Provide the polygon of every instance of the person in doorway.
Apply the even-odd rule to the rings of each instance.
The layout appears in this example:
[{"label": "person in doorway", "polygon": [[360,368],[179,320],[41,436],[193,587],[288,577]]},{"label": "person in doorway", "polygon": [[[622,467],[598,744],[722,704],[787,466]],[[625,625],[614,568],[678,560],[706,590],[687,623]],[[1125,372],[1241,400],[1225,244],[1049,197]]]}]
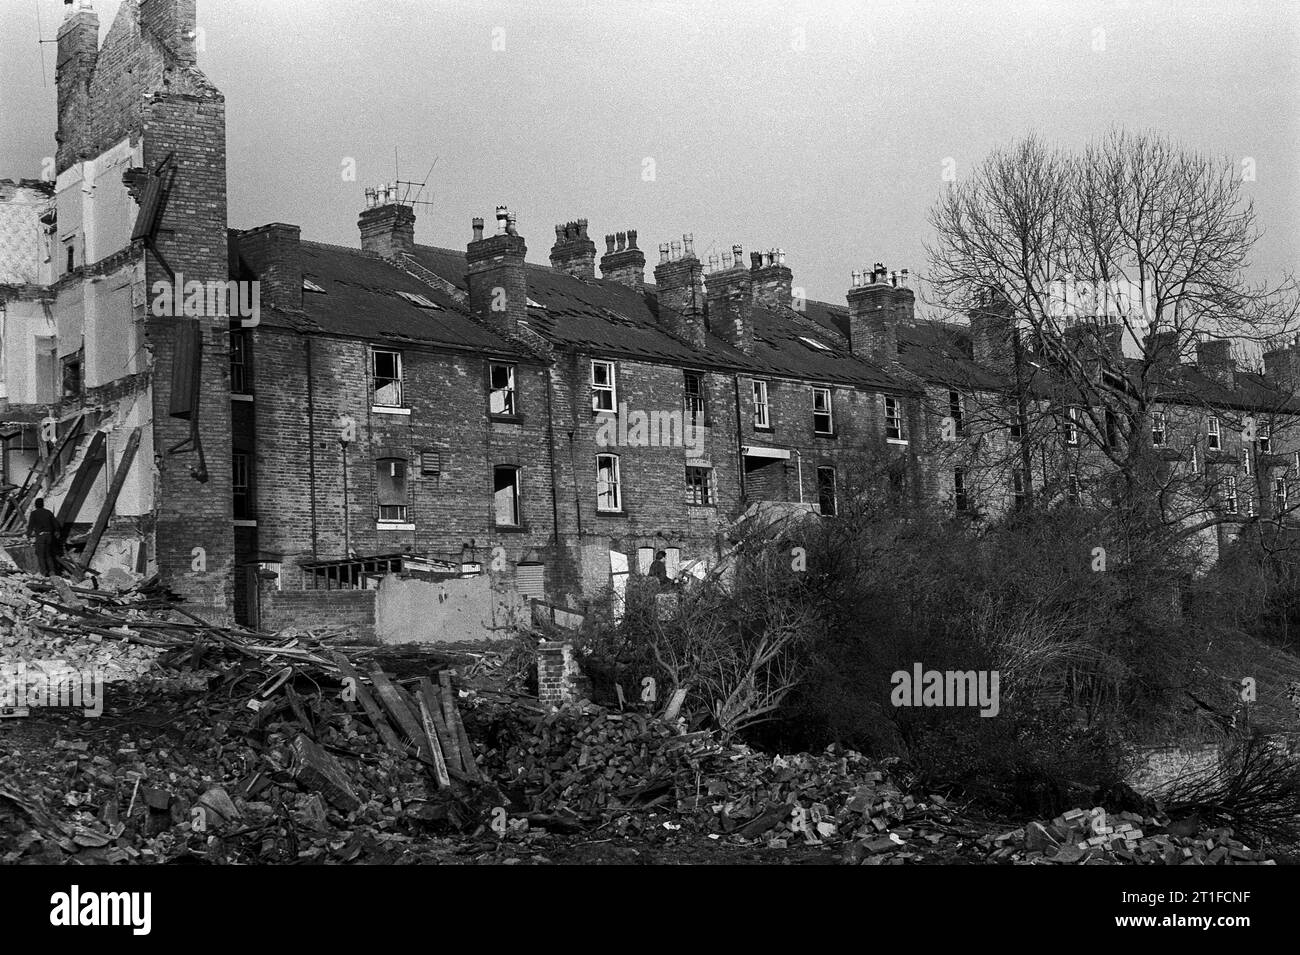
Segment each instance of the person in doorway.
[{"label": "person in doorway", "polygon": [[660,589],[666,589],[671,585],[666,568],[666,551],[659,550],[651,564],[649,570],[649,576],[657,580]]},{"label": "person in doorway", "polygon": [[34,550],[40,572],[45,576],[58,575],[59,571],[56,556],[59,526],[58,521],[54,514],[44,507],[44,499],[37,499],[29,516],[27,534],[33,541]]}]

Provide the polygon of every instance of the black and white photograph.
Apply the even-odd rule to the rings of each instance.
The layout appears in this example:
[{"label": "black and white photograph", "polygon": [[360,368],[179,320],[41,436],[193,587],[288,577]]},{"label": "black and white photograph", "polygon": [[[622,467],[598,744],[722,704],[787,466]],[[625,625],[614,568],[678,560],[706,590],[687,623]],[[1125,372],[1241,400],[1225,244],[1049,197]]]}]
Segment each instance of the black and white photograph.
[{"label": "black and white photograph", "polygon": [[[1278,888],[1258,867],[1300,864],[1300,4],[1292,0],[364,0],[0,0],[0,877],[8,922],[75,938],[185,942],[238,930],[241,897],[260,900],[256,944],[296,944],[428,924],[542,923],[567,908],[752,906],[758,890],[820,915],[848,903],[924,920],[950,897],[962,912],[1105,938],[1168,928],[1230,944],[1284,916]],[[903,867],[912,871],[823,873],[820,888],[613,881],[567,891],[518,873],[452,879],[403,866]]]}]

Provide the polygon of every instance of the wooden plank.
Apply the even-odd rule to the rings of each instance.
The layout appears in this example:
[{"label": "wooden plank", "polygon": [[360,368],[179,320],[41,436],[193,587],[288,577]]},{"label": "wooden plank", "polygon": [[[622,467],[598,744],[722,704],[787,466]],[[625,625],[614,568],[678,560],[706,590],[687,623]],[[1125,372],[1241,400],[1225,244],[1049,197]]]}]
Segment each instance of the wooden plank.
[{"label": "wooden plank", "polygon": [[370,678],[380,702],[407,739],[416,745],[418,758],[430,766],[436,765],[434,759],[427,746],[421,745],[424,733],[419,718],[412,710],[407,701],[381,669],[370,672]]},{"label": "wooden plank", "polygon": [[335,651],[333,658],[343,676],[351,679],[356,690],[356,696],[372,725],[390,750],[404,756],[406,750],[369,692],[361,682],[360,676],[343,654]]},{"label": "wooden plank", "polygon": [[[22,486],[7,502],[9,508],[4,519],[3,529],[8,530],[12,528],[16,520],[21,518],[28,502],[38,496],[46,475],[53,461],[58,459],[68,444],[80,431],[85,417],[84,412],[76,418],[66,434],[51,454],[41,459],[36,466],[30,470]],[[42,449],[45,443],[37,436]]]},{"label": "wooden plank", "polygon": [[129,437],[114,475],[103,506],[83,549],[80,565],[83,570],[88,567],[114,510],[117,499],[129,473],[141,440],[141,427],[135,427]]},{"label": "wooden plank", "polygon": [[64,497],[56,517],[66,539],[70,527],[77,517],[86,498],[97,480],[106,460],[105,446],[106,442],[106,434],[102,431],[96,431],[78,468],[68,492]]},{"label": "wooden plank", "polygon": [[435,761],[434,771],[436,780],[440,788],[449,788],[451,783],[447,766],[432,719],[430,709],[423,693],[418,693],[415,697],[419,709],[426,742]]},{"label": "wooden plank", "polygon": [[420,693],[425,698],[449,767],[459,772],[464,772],[457,738],[446,723],[441,696],[438,689],[427,676],[420,680]]},{"label": "wooden plank", "polygon": [[464,770],[471,779],[480,780],[481,776],[474,757],[472,747],[462,721],[456,701],[457,696],[452,686],[449,672],[444,670],[439,673],[440,686],[443,699],[444,711],[450,714],[448,721],[449,728],[457,740]]}]

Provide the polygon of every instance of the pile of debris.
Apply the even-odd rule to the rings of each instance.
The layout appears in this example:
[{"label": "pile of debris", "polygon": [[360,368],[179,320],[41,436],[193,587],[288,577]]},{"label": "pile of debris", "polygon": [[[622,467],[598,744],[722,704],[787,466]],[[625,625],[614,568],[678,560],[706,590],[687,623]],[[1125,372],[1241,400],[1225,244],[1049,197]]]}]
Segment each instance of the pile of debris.
[{"label": "pile of debris", "polygon": [[1274,864],[1263,852],[1252,850],[1234,838],[1231,828],[1203,829],[1197,819],[1174,822],[1161,815],[1148,816],[1126,811],[1109,816],[1102,806],[1089,810],[1073,809],[1048,822],[1033,822],[1024,828],[1005,833],[990,840],[995,847],[990,860],[1029,864],[1046,862],[1060,864],[1113,863],[1170,865]]}]

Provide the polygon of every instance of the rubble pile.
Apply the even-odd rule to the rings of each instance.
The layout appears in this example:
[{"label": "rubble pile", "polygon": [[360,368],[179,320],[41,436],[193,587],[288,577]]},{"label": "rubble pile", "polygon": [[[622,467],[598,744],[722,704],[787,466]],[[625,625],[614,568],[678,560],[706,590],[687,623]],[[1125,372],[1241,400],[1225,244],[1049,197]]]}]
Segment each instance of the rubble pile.
[{"label": "rubble pile", "polygon": [[991,860],[1027,863],[1046,862],[1059,864],[1100,863],[1183,865],[1273,864],[1262,851],[1252,850],[1235,838],[1230,828],[1202,829],[1198,821],[1174,822],[1163,816],[1148,816],[1126,811],[1109,816],[1102,806],[1089,810],[1073,809],[1048,822],[1036,822],[994,838]]}]

